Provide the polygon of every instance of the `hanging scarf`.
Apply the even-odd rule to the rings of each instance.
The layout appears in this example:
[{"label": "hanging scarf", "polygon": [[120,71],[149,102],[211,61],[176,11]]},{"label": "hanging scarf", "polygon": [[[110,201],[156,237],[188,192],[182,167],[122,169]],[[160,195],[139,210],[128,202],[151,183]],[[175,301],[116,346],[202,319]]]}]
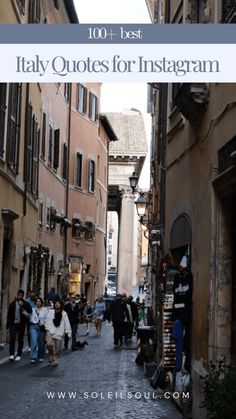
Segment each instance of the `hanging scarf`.
[{"label": "hanging scarf", "polygon": [[62,313],[61,311],[57,312],[55,310],[55,316],[53,320],[53,322],[55,326],[55,327],[59,327],[62,319]]}]

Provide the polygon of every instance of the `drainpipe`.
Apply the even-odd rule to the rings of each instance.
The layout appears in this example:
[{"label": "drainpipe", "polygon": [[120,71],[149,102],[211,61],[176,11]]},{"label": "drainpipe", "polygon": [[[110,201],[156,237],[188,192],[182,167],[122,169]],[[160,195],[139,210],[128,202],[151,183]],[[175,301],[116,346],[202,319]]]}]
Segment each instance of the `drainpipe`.
[{"label": "drainpipe", "polygon": [[[70,160],[70,152],[71,132],[71,116],[72,96],[72,83],[70,83],[69,92],[69,103],[68,124],[68,137],[67,158],[67,171],[66,176],[66,198],[65,213],[65,217],[68,218],[69,202],[69,176],[70,170],[69,172],[70,164],[69,166]],[[67,249],[68,243],[67,232],[67,228],[65,229],[64,246],[64,262],[66,265],[67,257]]]},{"label": "drainpipe", "polygon": [[25,112],[25,126],[24,145],[24,171],[23,175],[24,183],[23,205],[23,217],[26,216],[27,208],[27,149],[28,131],[27,127],[28,123],[28,114],[29,94],[29,90],[30,84],[28,83],[26,83],[26,93]]}]

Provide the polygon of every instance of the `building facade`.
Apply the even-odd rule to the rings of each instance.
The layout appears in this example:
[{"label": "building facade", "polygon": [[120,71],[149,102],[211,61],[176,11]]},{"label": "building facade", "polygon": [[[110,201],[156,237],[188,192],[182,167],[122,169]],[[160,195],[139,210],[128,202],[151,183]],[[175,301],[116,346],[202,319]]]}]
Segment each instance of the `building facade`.
[{"label": "building facade", "polygon": [[[0,318],[1,341],[5,341],[7,335],[5,330],[7,307],[19,288],[23,288],[26,292],[30,289],[45,297],[50,287],[54,286],[63,297],[70,291],[85,294],[92,303],[97,295],[104,293],[104,283],[106,275],[106,223],[108,176],[108,156],[109,142],[117,139],[107,118],[99,114],[100,92],[100,83],[85,84],[53,83],[42,84],[0,83],[0,186],[1,190],[0,211]],[[15,0],[5,5],[0,4],[1,23],[79,23],[72,0],[61,1],[19,1]]]},{"label": "building facade", "polygon": [[[154,307],[158,305],[161,285],[158,280],[158,270],[154,266],[159,266],[161,258],[167,253],[171,253],[175,264],[179,265],[182,257],[186,255],[193,275],[191,306],[191,324],[189,354],[191,361],[190,369],[193,386],[193,418],[204,418],[204,412],[199,407],[201,403],[201,378],[206,372],[210,361],[226,358],[229,363],[235,363],[235,323],[236,319],[235,270],[234,254],[235,250],[234,208],[235,202],[235,136],[236,88],[235,84],[214,83],[184,84],[159,84],[151,83],[151,92],[153,131],[151,170],[152,174],[152,201],[151,208],[152,218],[157,224],[162,240],[161,248],[156,249],[152,255],[152,270],[151,277]],[[234,23],[236,8],[232,2],[194,1],[158,1],[149,3],[155,23]]]}]

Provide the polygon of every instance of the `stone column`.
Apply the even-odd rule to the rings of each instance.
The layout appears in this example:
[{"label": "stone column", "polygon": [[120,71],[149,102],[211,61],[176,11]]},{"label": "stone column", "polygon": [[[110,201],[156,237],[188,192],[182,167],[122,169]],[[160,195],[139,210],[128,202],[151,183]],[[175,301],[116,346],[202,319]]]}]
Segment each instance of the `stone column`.
[{"label": "stone column", "polygon": [[133,258],[134,216],[134,196],[130,187],[128,186],[122,186],[118,189],[120,189],[122,196],[120,219],[119,228],[119,237],[118,260],[118,276],[117,287],[118,293],[126,292],[127,295],[132,294],[133,286]]}]

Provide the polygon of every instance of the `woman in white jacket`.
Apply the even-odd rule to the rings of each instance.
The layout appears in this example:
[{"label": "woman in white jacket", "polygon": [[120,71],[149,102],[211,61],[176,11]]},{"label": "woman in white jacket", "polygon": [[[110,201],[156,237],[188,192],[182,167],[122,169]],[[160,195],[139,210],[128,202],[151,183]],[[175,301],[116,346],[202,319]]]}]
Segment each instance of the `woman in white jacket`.
[{"label": "woman in white jacket", "polygon": [[66,333],[70,339],[72,334],[70,323],[66,312],[62,308],[62,304],[60,301],[56,301],[54,305],[54,310],[49,310],[48,314],[46,318],[45,327],[47,332],[46,339],[46,344],[48,351],[48,355],[49,361],[52,365],[56,366],[59,364],[61,347],[63,337]]}]

